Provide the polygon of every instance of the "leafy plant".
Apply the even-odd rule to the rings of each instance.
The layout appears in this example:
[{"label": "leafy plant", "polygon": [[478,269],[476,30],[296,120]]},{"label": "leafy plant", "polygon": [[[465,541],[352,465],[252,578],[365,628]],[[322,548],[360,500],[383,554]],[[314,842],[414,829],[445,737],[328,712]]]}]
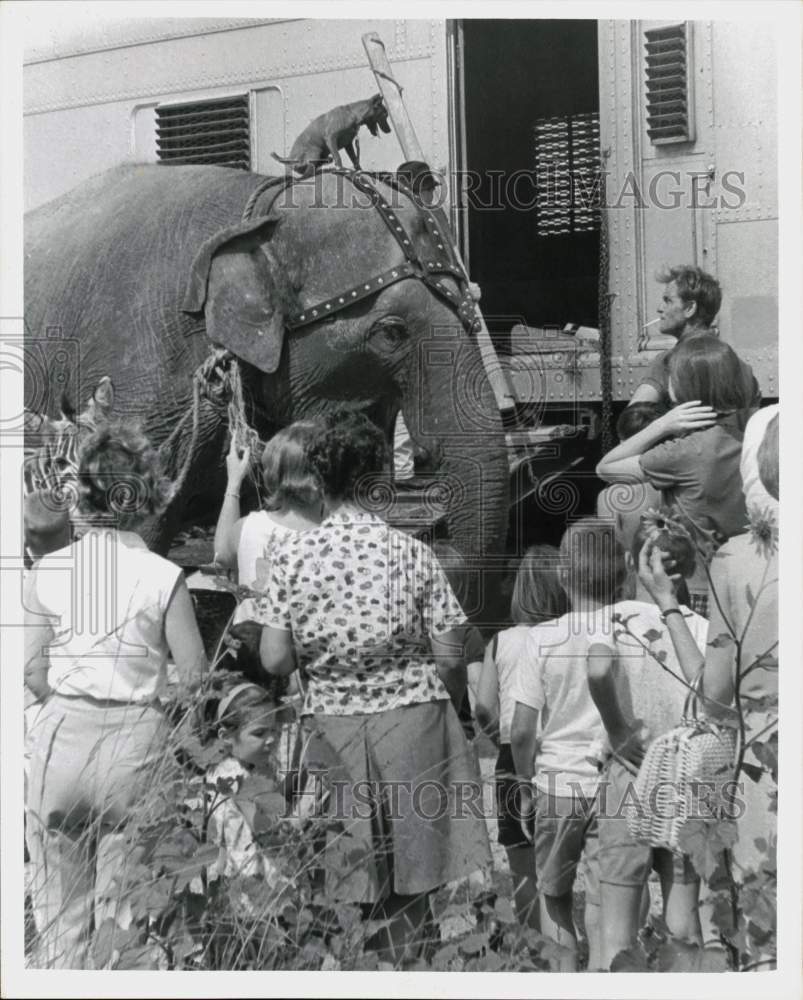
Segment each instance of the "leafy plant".
[{"label": "leafy plant", "polygon": [[[701,948],[671,939],[666,928],[617,956],[611,971],[745,971],[757,968],[774,968],[776,960],[777,869],[775,836],[754,839],[759,860],[754,869],[736,871],[733,848],[739,837],[737,824],[720,817],[686,819],[679,836],[681,847],[689,856],[706,889],[700,903],[711,913],[711,920],[718,933],[720,948]],[[755,594],[749,583],[745,585],[745,598],[750,611],[742,630],[738,630],[722,615],[728,630],[708,640],[710,647],[734,647],[734,708],[728,716],[717,703],[717,723],[735,728],[739,736],[732,777],[737,789],[745,780],[767,786],[767,812],[777,812],[778,742],[778,696],[747,700],[742,692],[745,679],[758,669],[777,670],[777,641],[746,665],[743,654],[745,640],[753,620],[757,599],[768,585],[769,558],[777,551],[778,535],[775,519],[770,512],[751,511],[750,540],[767,563]],[[666,665],[666,651],[651,648],[664,634],[654,629],[644,635],[646,643],[629,628],[630,617],[613,616],[618,635],[624,633],[641,645],[660,667],[686,688],[692,688],[686,680]],[[712,600],[721,608],[721,599],[710,575],[710,560],[716,557],[716,546],[710,538],[696,548],[705,566]],[[764,726],[748,738],[748,712],[763,713]]]}]

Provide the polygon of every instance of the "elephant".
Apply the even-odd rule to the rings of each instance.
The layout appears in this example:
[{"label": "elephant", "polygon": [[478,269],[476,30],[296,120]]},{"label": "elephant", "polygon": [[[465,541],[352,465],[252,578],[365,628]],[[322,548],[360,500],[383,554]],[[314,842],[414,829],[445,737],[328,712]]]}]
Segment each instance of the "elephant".
[{"label": "elephant", "polygon": [[209,375],[233,357],[238,361],[243,413],[263,441],[282,426],[344,403],[364,411],[391,438],[400,409],[414,443],[417,485],[440,484],[446,504],[445,522],[449,543],[469,557],[503,550],[507,525],[508,466],[502,422],[471,328],[472,305],[443,214],[419,206],[389,176],[330,171],[305,181],[269,177],[219,166],[126,164],[103,173],[25,216],[26,406],[55,415],[65,389],[80,406],[104,378],[114,385],[114,415],[139,420],[154,444],[161,446],[179,486],[167,510],[144,530],[149,546],[164,555],[179,527],[218,509],[225,483],[223,460],[229,433],[228,410]]}]

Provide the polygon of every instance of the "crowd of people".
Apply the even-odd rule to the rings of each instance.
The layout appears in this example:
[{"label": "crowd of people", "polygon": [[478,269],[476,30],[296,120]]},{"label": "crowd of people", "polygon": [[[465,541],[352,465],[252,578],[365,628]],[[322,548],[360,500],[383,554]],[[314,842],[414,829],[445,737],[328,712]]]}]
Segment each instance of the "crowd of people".
[{"label": "crowd of people", "polygon": [[[434,931],[433,892],[462,879],[481,886],[491,858],[474,737],[496,744],[496,827],[509,864],[518,921],[561,945],[553,966],[564,972],[578,968],[574,889],[582,868],[589,970],[608,969],[617,953],[633,944],[646,916],[650,873],[658,872],[665,923],[673,935],[702,944],[700,876],[687,855],[635,839],[623,809],[649,743],[679,724],[690,686],[711,718],[723,718],[742,700],[746,737],[767,731],[777,690],[777,591],[778,407],[757,408],[760,395],[751,371],[711,328],[722,298],[716,281],[697,269],[683,266],[665,275],[660,331],[676,336],[677,345],[655,363],[618,422],[620,443],[599,461],[598,475],[610,484],[600,495],[596,516],[569,522],[559,546],[535,545],[518,560],[508,626],[481,637],[462,610],[457,553],[413,539],[361,505],[367,482],[387,476],[392,462],[385,436],[360,412],[344,409],[279,430],[261,455],[264,507],[243,516],[240,492],[253,458],[233,440],[227,459],[227,485],[215,534],[216,561],[243,588],[231,631],[238,641],[237,676],[216,708],[216,723],[228,755],[208,775],[238,783],[254,772],[278,777],[278,737],[290,726],[297,730],[292,781],[285,788],[292,810],[309,775],[315,775],[314,810],[339,821],[327,835],[318,856],[327,894],[381,921],[374,947],[394,965],[414,960]],[[136,529],[165,503],[169,490],[148,440],[135,428],[110,421],[85,440],[78,459],[83,533],[77,540],[31,505],[25,531],[37,558],[25,581],[27,828],[39,965],[88,968],[92,929],[111,912],[108,888],[123,862],[125,825],[154,776],[167,781],[171,765],[164,701],[170,659],[184,694],[203,687],[209,668],[186,582],[179,567],[148,550]],[[208,831],[223,850],[220,874],[247,873],[272,884],[278,877],[233,794]],[[768,780],[745,783],[735,856],[738,870],[750,872],[755,839],[773,840]],[[107,485],[120,476],[139,485],[122,507]]]}]

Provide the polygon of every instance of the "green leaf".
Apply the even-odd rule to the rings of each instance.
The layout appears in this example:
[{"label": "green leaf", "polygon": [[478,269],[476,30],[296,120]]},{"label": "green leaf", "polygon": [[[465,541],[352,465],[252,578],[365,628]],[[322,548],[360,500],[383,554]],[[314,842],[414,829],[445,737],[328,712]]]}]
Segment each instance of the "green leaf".
[{"label": "green leaf", "polygon": [[707,645],[713,648],[722,648],[734,644],[735,640],[731,634],[724,632],[714,637],[712,640],[708,641]]},{"label": "green leaf", "polygon": [[662,638],[663,634],[662,632],[655,629],[648,629],[644,634],[643,638],[649,643],[656,642]]},{"label": "green leaf", "polygon": [[765,742],[757,742],[752,744],[750,748],[752,750],[755,757],[772,774],[773,780],[777,782],[778,762],[778,738],[776,732],[769,737]]},{"label": "green leaf", "polygon": [[450,942],[438,950],[433,958],[432,962],[433,968],[443,969],[447,969],[453,961],[457,960],[458,954],[458,946],[454,943]]},{"label": "green leaf", "polygon": [[158,960],[159,952],[155,945],[151,944],[142,945],[129,947],[120,952],[119,958],[114,965],[115,970],[156,970],[158,966]]},{"label": "green leaf", "polygon": [[657,953],[656,970],[663,972],[718,972],[727,971],[728,967],[727,956],[723,948],[716,948],[704,949],[695,944],[677,939],[672,939],[661,945]]},{"label": "green leaf", "polygon": [[378,955],[374,952],[365,952],[356,957],[354,964],[354,969],[358,971],[377,971],[379,966]]},{"label": "green leaf", "polygon": [[92,943],[92,953],[94,966],[99,969],[104,968],[112,962],[115,954],[137,939],[140,934],[136,928],[122,929],[113,918],[106,918],[95,932]]},{"label": "green leaf", "polygon": [[752,609],[755,603],[755,598],[753,594],[752,590],[749,584],[745,584],[745,597],[749,608]]},{"label": "green leaf", "polygon": [[180,963],[186,961],[189,957],[203,949],[203,943],[195,941],[186,929],[177,940],[173,935],[170,942],[175,959]]},{"label": "green leaf", "polygon": [[681,827],[678,836],[679,848],[690,856],[693,866],[702,879],[707,880],[717,868],[723,851],[734,844],[738,836],[735,823],[727,823],[720,820],[702,819],[687,819]]},{"label": "green leaf", "polygon": [[646,954],[640,945],[636,944],[630,948],[619,952],[614,958],[610,967],[610,972],[637,973],[650,972],[651,970],[648,963]]},{"label": "green leaf", "polygon": [[741,904],[751,924],[764,932],[775,931],[776,927],[777,905],[777,896],[770,883],[764,882],[759,886],[743,890]]},{"label": "green leaf", "polygon": [[499,896],[496,900],[494,906],[494,913],[499,919],[505,923],[513,923],[516,919],[511,901],[507,897]]},{"label": "green leaf", "polygon": [[750,764],[742,763],[742,772],[748,776],[753,782],[758,783],[762,776],[765,772],[763,768]]},{"label": "green leaf", "polygon": [[489,950],[489,937],[487,933],[473,933],[464,938],[458,945],[459,949],[463,954],[471,956],[480,954],[484,951]]},{"label": "green leaf", "polygon": [[147,917],[154,918],[159,916],[172,904],[171,888],[173,879],[159,878],[143,885],[136,886],[131,892],[129,898],[132,914],[136,920]]}]

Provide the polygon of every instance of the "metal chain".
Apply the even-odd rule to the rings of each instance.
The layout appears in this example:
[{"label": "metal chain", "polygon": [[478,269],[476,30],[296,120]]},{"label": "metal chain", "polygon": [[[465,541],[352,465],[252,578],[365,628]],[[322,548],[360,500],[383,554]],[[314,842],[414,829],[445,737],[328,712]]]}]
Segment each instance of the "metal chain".
[{"label": "metal chain", "polygon": [[606,174],[604,164],[608,154],[604,151],[602,157],[602,166],[600,184],[599,271],[598,292],[598,302],[600,346],[601,434],[601,442],[603,455],[611,450],[614,444],[611,332],[611,301],[614,296],[609,289],[609,239],[608,216],[606,204]]}]

